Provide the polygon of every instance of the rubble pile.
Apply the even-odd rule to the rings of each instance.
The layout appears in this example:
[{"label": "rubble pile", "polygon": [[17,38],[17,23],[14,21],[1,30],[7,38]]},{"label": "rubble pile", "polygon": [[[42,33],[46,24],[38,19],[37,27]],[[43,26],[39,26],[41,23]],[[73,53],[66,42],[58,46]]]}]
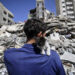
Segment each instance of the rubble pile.
[{"label": "rubble pile", "polygon": [[4,54],[3,54],[5,50],[7,50],[9,48],[19,48],[24,45],[24,44],[26,40],[25,33],[24,35],[23,29],[24,23],[20,24],[17,24],[9,26],[11,25],[5,25],[1,26],[0,31],[0,75],[8,75],[7,72],[7,71],[4,64],[3,57]]},{"label": "rubble pile", "polygon": [[[65,20],[60,18],[52,18],[48,21],[46,21],[46,23],[49,27],[50,33],[51,35],[52,33],[53,28],[58,28],[58,32],[59,32],[61,38],[60,38],[59,42],[57,41],[58,43],[55,44],[59,44],[57,50],[57,51],[59,54],[62,61],[67,75],[75,75],[75,23],[71,21],[70,22],[66,22],[69,20]],[[4,64],[3,58],[3,54],[5,50],[9,48],[14,48],[12,47],[17,48],[19,48],[24,45],[25,41],[26,41],[26,37],[23,31],[23,27],[24,23],[20,23],[22,24],[17,24],[13,25],[9,26],[11,25],[4,25],[0,27],[0,75],[8,75],[7,72],[7,71]],[[50,36],[48,36],[49,41],[50,45],[53,45],[51,42]]]},{"label": "rubble pile", "polygon": [[55,46],[57,51],[59,54],[64,66],[66,73],[66,75],[75,75],[75,22],[71,20],[66,18],[65,18],[56,17],[52,18],[45,22],[48,24],[50,30],[51,30],[50,34],[51,33],[50,35],[52,35],[53,33],[52,32],[53,28],[56,29],[57,33],[55,34],[59,34],[60,39],[56,40],[51,40],[50,36],[49,35],[48,39],[50,44],[51,46],[51,44]]}]

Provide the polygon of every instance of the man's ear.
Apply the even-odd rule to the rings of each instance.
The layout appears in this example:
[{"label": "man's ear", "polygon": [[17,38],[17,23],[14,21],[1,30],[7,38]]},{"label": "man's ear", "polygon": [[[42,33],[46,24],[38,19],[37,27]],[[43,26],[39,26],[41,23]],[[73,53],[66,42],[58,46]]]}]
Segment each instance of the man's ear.
[{"label": "man's ear", "polygon": [[44,33],[43,36],[44,38],[46,35],[46,33]]},{"label": "man's ear", "polygon": [[39,32],[37,35],[38,37],[42,37],[42,32]]}]

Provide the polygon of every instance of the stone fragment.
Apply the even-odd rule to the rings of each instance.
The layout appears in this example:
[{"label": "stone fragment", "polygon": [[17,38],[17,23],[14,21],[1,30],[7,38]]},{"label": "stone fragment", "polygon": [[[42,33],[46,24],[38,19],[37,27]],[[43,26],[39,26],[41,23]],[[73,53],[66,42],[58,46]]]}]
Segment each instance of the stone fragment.
[{"label": "stone fragment", "polygon": [[68,52],[65,52],[64,54],[60,56],[61,60],[64,61],[74,64],[75,64],[75,55]]},{"label": "stone fragment", "polygon": [[1,46],[0,47],[0,54],[4,54],[3,53],[5,49],[5,47]]},{"label": "stone fragment", "polygon": [[7,28],[7,31],[11,33],[14,32],[18,32],[23,30],[23,27],[24,23],[22,24],[18,24],[10,26]]},{"label": "stone fragment", "polygon": [[9,26],[4,25],[0,28],[0,32],[3,32],[1,33],[5,32],[8,27]]}]

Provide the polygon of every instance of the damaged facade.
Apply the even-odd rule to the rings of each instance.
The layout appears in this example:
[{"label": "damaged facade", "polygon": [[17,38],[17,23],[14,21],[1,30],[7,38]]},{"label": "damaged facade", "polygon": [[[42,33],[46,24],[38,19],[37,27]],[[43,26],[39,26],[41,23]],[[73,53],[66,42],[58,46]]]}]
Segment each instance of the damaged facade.
[{"label": "damaged facade", "polygon": [[44,0],[36,0],[36,8],[30,10],[30,12],[28,18],[30,19],[31,18],[35,18],[39,19],[43,21],[46,21],[54,15],[54,14],[50,12],[50,11],[45,8],[45,5]]},{"label": "damaged facade", "polygon": [[5,7],[0,1],[0,25],[5,25],[3,24],[8,25],[10,25],[14,23],[14,21],[12,20],[14,17],[14,15],[6,8]]},{"label": "damaged facade", "polygon": [[56,11],[58,16],[63,16],[71,19],[75,21],[75,0],[55,0],[56,2]]}]

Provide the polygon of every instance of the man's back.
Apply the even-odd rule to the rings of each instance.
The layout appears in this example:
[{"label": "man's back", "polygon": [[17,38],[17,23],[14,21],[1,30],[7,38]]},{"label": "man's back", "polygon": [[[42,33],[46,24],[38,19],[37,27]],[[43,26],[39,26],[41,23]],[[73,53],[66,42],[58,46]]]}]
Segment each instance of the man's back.
[{"label": "man's back", "polygon": [[31,44],[26,44],[21,48],[17,48],[19,49],[14,48],[10,49],[6,51],[5,50],[4,57],[5,64],[8,70],[9,75],[65,75],[65,74],[62,64],[58,55],[55,51],[51,50],[51,55],[50,56],[44,55],[40,55],[42,54],[38,53],[38,50],[36,54],[35,49],[36,49],[38,48],[33,48],[35,47]]}]

